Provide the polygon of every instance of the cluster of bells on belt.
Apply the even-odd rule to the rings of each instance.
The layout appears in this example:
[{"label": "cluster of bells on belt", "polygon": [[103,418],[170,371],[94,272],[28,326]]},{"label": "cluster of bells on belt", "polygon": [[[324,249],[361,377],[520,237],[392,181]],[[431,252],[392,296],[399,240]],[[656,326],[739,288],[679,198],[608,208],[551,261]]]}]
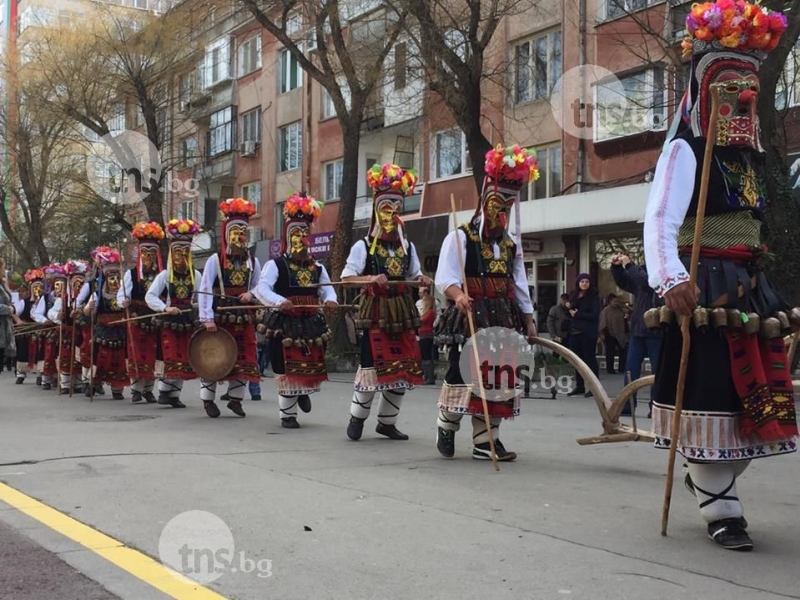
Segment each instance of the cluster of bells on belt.
[{"label": "cluster of bells on belt", "polygon": [[[311,345],[322,348],[321,347],[333,340],[333,335],[329,330],[317,337],[311,340],[294,339],[285,335],[281,341],[282,346],[288,348],[293,346],[297,348],[309,347]],[[267,338],[274,338],[280,336],[283,332],[279,329],[269,329],[262,323],[257,326],[257,331]]]},{"label": "cluster of bells on belt", "polygon": [[215,313],[214,319],[217,324],[223,325],[225,324],[236,325],[251,324],[254,320],[253,316],[249,314],[243,315]]},{"label": "cluster of bells on belt", "polygon": [[[780,311],[769,317],[763,319],[755,313],[723,308],[708,309],[700,307],[695,309],[692,314],[692,324],[699,330],[706,330],[710,327],[717,329],[741,329],[748,335],[757,334],[764,339],[776,339],[800,331],[800,308],[795,307],[788,313]],[[676,322],[676,315],[668,306],[647,310],[644,315],[645,325],[650,329],[666,327]]]},{"label": "cluster of bells on belt", "polygon": [[95,337],[95,344],[105,347],[115,349],[124,348],[125,344],[124,340],[112,340],[102,339],[98,337]]},{"label": "cluster of bells on belt", "polygon": [[[387,323],[389,322],[385,319],[379,319],[377,325],[382,330],[394,334],[420,327],[421,323],[421,319],[417,317],[410,319],[404,319],[402,323],[398,322]],[[354,324],[357,329],[372,329],[374,322],[372,319],[354,319]]]}]

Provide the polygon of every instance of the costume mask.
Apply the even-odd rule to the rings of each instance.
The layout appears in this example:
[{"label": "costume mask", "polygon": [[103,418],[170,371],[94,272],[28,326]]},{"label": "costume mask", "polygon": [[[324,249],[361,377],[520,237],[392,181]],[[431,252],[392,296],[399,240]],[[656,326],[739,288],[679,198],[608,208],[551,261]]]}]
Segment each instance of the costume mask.
[{"label": "costume mask", "polygon": [[294,223],[288,227],[289,245],[289,249],[290,255],[297,257],[304,257],[308,255],[309,241],[309,237],[310,233],[308,225],[304,223]]},{"label": "costume mask", "polygon": [[104,272],[105,280],[105,291],[110,294],[115,295],[118,291],[120,287],[121,282],[119,269],[115,268]]},{"label": "costume mask", "polygon": [[44,284],[41,282],[35,282],[31,284],[31,296],[34,300],[38,300],[42,296],[44,292]]},{"label": "costume mask", "polygon": [[190,259],[191,249],[189,245],[181,244],[173,244],[171,251],[172,255],[172,266],[174,271],[180,274],[185,274],[188,270]]},{"label": "costume mask", "polygon": [[140,251],[142,268],[143,272],[149,274],[157,272],[158,268],[158,247],[147,245],[141,245],[139,251]]},{"label": "costume mask", "polygon": [[75,275],[70,278],[70,283],[71,295],[73,298],[77,298],[83,285],[85,280],[85,276],[81,274],[82,275]]},{"label": "costume mask", "polygon": [[54,280],[53,287],[53,291],[56,296],[60,296],[63,294],[65,287],[65,279],[59,278]]},{"label": "costume mask", "polygon": [[247,246],[248,236],[247,225],[236,223],[234,224],[229,224],[227,228],[227,244],[232,254],[247,254]]}]

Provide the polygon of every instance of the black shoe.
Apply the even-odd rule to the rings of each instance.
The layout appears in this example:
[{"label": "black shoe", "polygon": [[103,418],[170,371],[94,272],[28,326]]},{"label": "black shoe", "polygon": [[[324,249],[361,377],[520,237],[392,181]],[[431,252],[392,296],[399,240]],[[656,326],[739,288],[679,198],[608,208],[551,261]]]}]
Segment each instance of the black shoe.
[{"label": "black shoe", "polygon": [[310,413],[312,408],[311,403],[310,397],[306,394],[298,396],[297,402],[298,406],[302,411],[306,413]]},{"label": "black shoe", "polygon": [[752,541],[746,532],[742,518],[727,518],[709,523],[708,528],[708,536],[719,545],[726,549],[740,551],[751,551],[754,546]]},{"label": "black shoe", "polygon": [[170,405],[171,401],[171,399],[168,392],[160,392],[157,401],[158,404],[163,405]]},{"label": "black shoe", "polygon": [[112,392],[112,399],[115,400],[123,400],[124,398],[124,396],[122,392]]},{"label": "black shoe", "polygon": [[395,425],[388,425],[379,423],[376,428],[376,432],[389,438],[395,440],[408,440],[409,436],[403,433],[397,429]]},{"label": "black shoe", "polygon": [[174,408],[186,408],[186,405],[183,403],[177,398],[171,398],[169,402],[170,405]]},{"label": "black shoe", "polygon": [[221,402],[222,401],[229,401],[231,400],[229,395],[227,392],[220,397]]},{"label": "black shoe", "polygon": [[47,391],[51,390],[52,388],[52,384],[50,383],[43,383],[42,386],[42,390]]},{"label": "black shoe", "polygon": [[212,418],[216,418],[220,416],[220,411],[214,401],[203,401],[204,408],[208,416]]},{"label": "black shoe", "polygon": [[363,427],[365,419],[360,419],[356,417],[351,416],[349,424],[347,430],[347,434],[350,439],[355,441],[360,439],[362,435],[363,431]]},{"label": "black shoe", "polygon": [[446,430],[440,427],[439,426],[437,436],[437,448],[443,458],[449,459],[454,457],[455,449],[454,441],[456,432],[451,430]]},{"label": "black shoe", "polygon": [[241,401],[232,400],[227,403],[227,407],[233,412],[237,415],[241,417],[245,417],[246,415],[241,406]]},{"label": "black shoe", "polygon": [[17,377],[15,381],[16,386],[17,385],[20,385],[24,383],[24,377]]},{"label": "black shoe", "polygon": [[289,417],[287,418],[281,418],[281,425],[283,428],[294,429],[301,428],[295,417]]},{"label": "black shoe", "polygon": [[251,397],[251,401],[261,401],[262,399],[260,395],[256,395]]},{"label": "black shoe", "polygon": [[92,394],[91,393],[92,387],[87,384],[85,384],[83,388],[84,395],[88,398],[90,398]]},{"label": "black shoe", "polygon": [[[481,444],[475,444],[473,451],[473,458],[477,460],[491,460],[491,450],[489,442]],[[494,444],[497,458],[498,461],[511,461],[515,460],[517,456],[516,453],[507,451],[499,440],[495,440]]]},{"label": "black shoe", "polygon": [[95,395],[104,395],[105,393],[104,387],[103,387],[102,383],[95,386]]},{"label": "black shoe", "polygon": [[36,379],[35,383],[37,386],[41,386],[42,384],[42,377],[40,376],[39,375]]},{"label": "black shoe", "polygon": [[576,389],[568,393],[567,396],[577,396],[585,394],[585,390],[583,389],[577,389],[576,387]]},{"label": "black shoe", "polygon": [[583,394],[585,398],[589,398],[593,396],[593,394],[591,390],[587,391]]},{"label": "black shoe", "polygon": [[144,392],[143,397],[147,403],[157,403],[157,400],[152,392]]},{"label": "black shoe", "polygon": [[70,391],[70,389],[68,388],[61,388],[59,392],[59,395],[69,395]]},{"label": "black shoe", "polygon": [[143,396],[141,392],[137,391],[132,391],[131,394],[131,402],[134,403],[139,403],[143,401]]}]

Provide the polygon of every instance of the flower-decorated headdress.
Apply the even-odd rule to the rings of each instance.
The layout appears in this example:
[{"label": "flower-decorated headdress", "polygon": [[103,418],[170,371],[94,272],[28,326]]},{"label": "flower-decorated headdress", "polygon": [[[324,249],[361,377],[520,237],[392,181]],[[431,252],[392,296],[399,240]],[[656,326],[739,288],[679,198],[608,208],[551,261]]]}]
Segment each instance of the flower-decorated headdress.
[{"label": "flower-decorated headdress", "polygon": [[45,277],[46,291],[49,295],[54,289],[56,280],[60,279],[65,281],[67,277],[67,274],[64,266],[58,263],[52,263],[44,267],[43,270]]},{"label": "flower-decorated headdress", "polygon": [[[480,202],[473,217],[473,221],[478,225],[480,235],[484,235],[487,217],[486,210],[489,202],[498,203],[506,209],[515,204],[517,244],[517,256],[521,256],[520,227],[520,208],[517,200],[520,189],[531,181],[539,180],[540,174],[536,151],[532,148],[524,148],[517,144],[506,147],[499,145],[485,153],[484,178]],[[508,230],[508,221],[504,212],[498,216],[505,232]]]},{"label": "flower-decorated headdress", "polygon": [[308,195],[295,193],[284,203],[282,212],[283,212],[284,221],[281,254],[287,253],[291,232],[295,228],[301,226],[308,227],[318,219],[324,206],[324,203]]},{"label": "flower-decorated headdress", "polygon": [[174,218],[167,223],[167,233],[170,240],[170,247],[168,261],[170,283],[175,283],[175,275],[173,267],[173,259],[172,255],[174,247],[186,247],[188,251],[187,266],[193,287],[195,285],[194,270],[191,251],[192,240],[200,231],[200,226],[192,220],[188,219],[179,220]]},{"label": "flower-decorated headdress", "polygon": [[137,259],[137,272],[140,279],[144,277],[142,255],[144,249],[150,249],[155,252],[156,258],[157,272],[163,271],[163,263],[161,255],[159,242],[165,238],[165,232],[161,225],[154,221],[149,222],[140,222],[135,224],[132,231],[132,236],[137,239],[139,249]]},{"label": "flower-decorated headdress", "polygon": [[710,121],[712,85],[725,81],[733,85],[721,86],[719,122],[718,132],[722,132],[717,145],[749,146],[760,151],[756,105],[759,88],[758,75],[761,62],[777,45],[788,24],[784,14],[762,7],[759,0],[753,3],[742,0],[717,0],[713,2],[694,3],[686,19],[687,36],[682,43],[684,58],[692,57],[690,84],[674,118],[664,144],[664,153],[675,136],[691,128],[694,137],[706,137]]},{"label": "flower-decorated headdress", "polygon": [[70,304],[74,298],[73,297],[73,291],[75,296],[77,296],[77,291],[73,289],[74,282],[83,280],[89,269],[88,261],[71,259],[64,263],[64,268],[69,281],[69,285],[67,285],[67,294]]},{"label": "flower-decorated headdress", "polygon": [[[389,203],[396,207],[398,214],[401,210],[405,195],[412,195],[418,178],[412,169],[406,170],[392,163],[385,163],[381,165],[375,163],[367,173],[367,183],[373,190],[373,211],[370,235],[373,239],[370,250],[370,254],[374,254],[378,239],[382,234],[378,215],[379,211],[384,204]],[[404,249],[408,251],[408,242],[405,236],[403,220],[395,213],[394,220],[397,227],[399,239]]]},{"label": "flower-decorated headdress", "polygon": [[109,266],[120,265],[120,255],[117,250],[109,246],[97,246],[90,253],[90,257],[95,264],[96,265],[102,268]]},{"label": "flower-decorated headdress", "polygon": [[249,218],[256,213],[256,206],[244,198],[230,198],[221,202],[219,208],[223,216],[222,229],[221,252],[222,264],[223,268],[227,268],[228,256],[233,253],[233,249],[228,242],[228,230],[235,225],[241,227],[246,227],[249,222]]}]

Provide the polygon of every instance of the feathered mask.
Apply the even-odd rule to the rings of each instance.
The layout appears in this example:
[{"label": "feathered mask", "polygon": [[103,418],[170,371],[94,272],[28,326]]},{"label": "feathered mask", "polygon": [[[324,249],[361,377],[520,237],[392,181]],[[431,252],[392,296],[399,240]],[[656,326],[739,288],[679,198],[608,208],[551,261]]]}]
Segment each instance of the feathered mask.
[{"label": "feathered mask", "polygon": [[416,175],[413,170],[405,170],[398,166],[391,163],[386,163],[382,165],[374,164],[367,174],[368,185],[373,189],[373,211],[370,235],[373,239],[370,249],[370,255],[375,254],[378,238],[388,236],[383,230],[380,221],[380,213],[386,206],[391,205],[393,212],[392,220],[397,229],[397,236],[404,250],[408,251],[408,241],[405,235],[404,224],[399,214],[402,209],[403,200],[406,195],[413,194],[417,179]]}]

